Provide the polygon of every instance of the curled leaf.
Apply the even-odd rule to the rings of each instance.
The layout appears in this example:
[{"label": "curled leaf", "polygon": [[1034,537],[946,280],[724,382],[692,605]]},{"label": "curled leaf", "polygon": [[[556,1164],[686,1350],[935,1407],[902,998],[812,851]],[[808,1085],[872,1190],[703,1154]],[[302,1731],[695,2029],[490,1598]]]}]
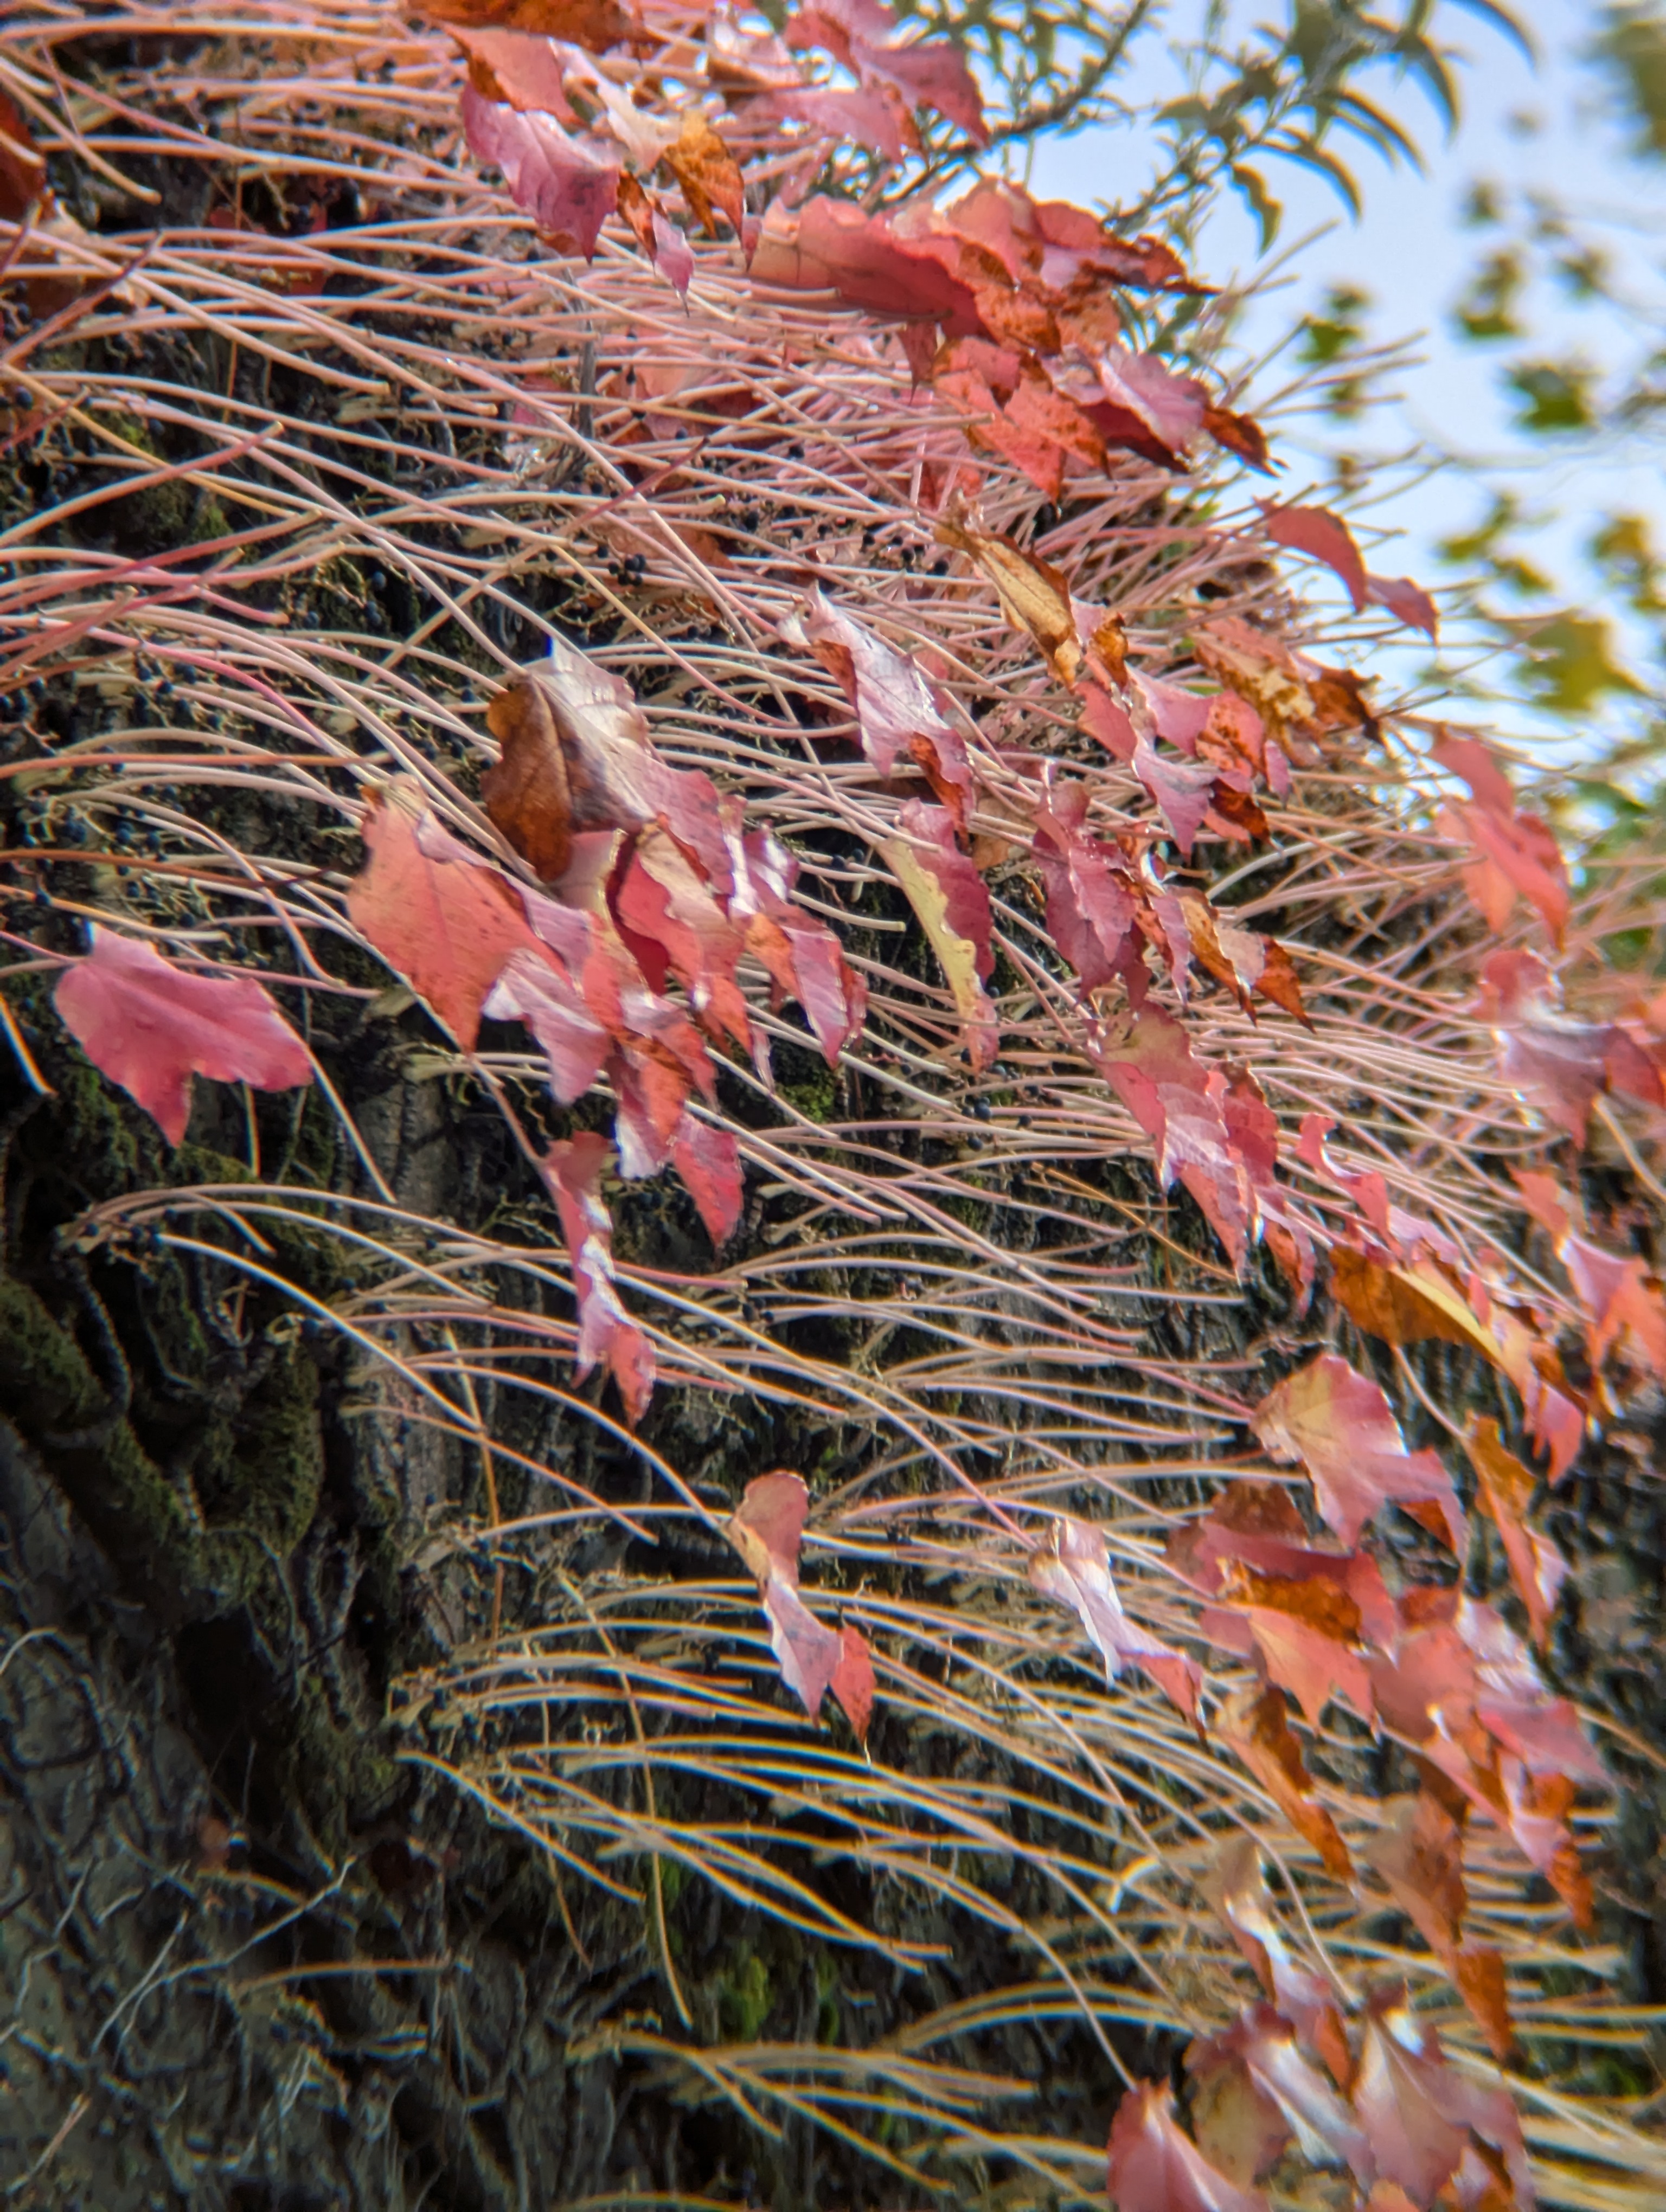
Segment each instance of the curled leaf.
[{"label": "curled leaf", "polygon": [[902,809],[901,822],[907,836],[885,841],[879,848],[906,893],[942,966],[962,1026],[962,1035],[972,1067],[981,1073],[994,1064],[1000,1046],[997,1013],[982,987],[994,970],[991,909],[987,889],[974,864],[956,846],[952,819],[946,810],[910,799]]},{"label": "curled leaf", "polygon": [[783,1678],[814,1720],[841,1670],[859,1710],[860,1699],[854,1657],[848,1656],[842,1638],[824,1626],[804,1605],[798,1590],[799,1554],[809,1493],[801,1478],[788,1470],[778,1470],[749,1482],[741,1504],[729,1520],[728,1534],[758,1583],[774,1650]]},{"label": "curled leaf", "polygon": [[1259,2191],[1240,2187],[1212,2166],[1176,2123],[1172,2099],[1166,2087],[1146,2081],[1126,2091],[1111,2126],[1108,2148],[1108,2185],[1115,2212],[1267,2212],[1267,2199]]},{"label": "curled leaf", "polygon": [[581,1377],[599,1364],[612,1373],[631,1422],[640,1422],[651,1396],[656,1368],[651,1345],[622,1305],[617,1289],[612,1258],[611,1219],[600,1194],[601,1176],[610,1148],[602,1136],[587,1132],[551,1146],[544,1158],[543,1171],[556,1206],[568,1247],[580,1319],[576,1364]]},{"label": "curled leaf", "polygon": [[1028,1571],[1032,1587],[1073,1609],[1103,1659],[1108,1680],[1114,1683],[1130,1661],[1146,1672],[1188,1719],[1195,1722],[1202,1674],[1196,1663],[1127,1620],[1111,1576],[1103,1530],[1069,1516],[1060,1516],[1051,1526],[1045,1544],[1031,1555]]}]

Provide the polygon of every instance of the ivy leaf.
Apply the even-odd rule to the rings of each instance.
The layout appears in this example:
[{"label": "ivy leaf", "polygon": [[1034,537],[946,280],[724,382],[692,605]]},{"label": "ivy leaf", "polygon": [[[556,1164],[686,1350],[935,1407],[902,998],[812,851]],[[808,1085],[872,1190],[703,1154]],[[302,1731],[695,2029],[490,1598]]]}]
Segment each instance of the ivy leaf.
[{"label": "ivy leaf", "polygon": [[310,1056],[263,986],[250,976],[209,976],[179,967],[147,945],[94,923],[88,954],[65,965],[54,988],[54,1004],[60,1018],[93,1064],[153,1116],[173,1146],[181,1142],[189,1120],[192,1074],[275,1091],[309,1085],[313,1078]]},{"label": "ivy leaf", "polygon": [[980,1073],[994,1065],[999,1048],[999,1025],[995,1010],[982,987],[993,973],[992,915],[988,890],[973,862],[956,846],[952,818],[947,810],[910,799],[900,811],[904,836],[882,842],[878,848],[908,896],[943,968],[961,1024],[963,1039],[973,1069]]},{"label": "ivy leaf", "polygon": [[678,137],[665,149],[663,159],[677,179],[692,215],[713,238],[718,235],[715,216],[721,211],[738,238],[745,238],[745,189],[740,170],[727,145],[698,108],[684,109]]},{"label": "ivy leaf", "polygon": [[1356,1372],[1338,1354],[1323,1353],[1294,1373],[1262,1401],[1251,1414],[1251,1425],[1273,1458],[1306,1466],[1322,1515],[1347,1545],[1354,1545],[1366,1523],[1387,1504],[1432,1508],[1432,1522],[1454,1551],[1460,1549],[1465,1522],[1451,1480],[1437,1454],[1429,1449],[1408,1454],[1389,1401],[1378,1385]]},{"label": "ivy leaf", "polygon": [[368,944],[427,1004],[465,1052],[474,1049],[483,1001],[515,952],[542,957],[515,886],[446,830],[424,804],[420,786],[411,778],[388,787],[373,799],[362,823],[368,861],[349,887],[348,916]]},{"label": "ivy leaf", "polygon": [[682,231],[671,222],[658,201],[630,171],[621,169],[617,184],[617,209],[656,269],[685,300],[695,268],[693,253]]},{"label": "ivy leaf", "polygon": [[600,53],[623,41],[630,33],[630,18],[618,0],[422,0],[422,15],[437,22],[473,29],[497,28],[566,40]]},{"label": "ivy leaf", "polygon": [[783,1678],[814,1720],[830,1688],[838,1698],[860,1739],[865,1740],[874,1700],[872,1667],[865,1642],[853,1627],[836,1635],[812,1614],[799,1595],[799,1553],[809,1504],[807,1487],[795,1473],[779,1469],[749,1482],[741,1504],[727,1523],[729,1535],[758,1583],[774,1649]]},{"label": "ivy leaf", "polygon": [[1104,1532],[1093,1526],[1064,1515],[1052,1523],[1045,1543],[1031,1555],[1027,1573],[1035,1589],[1073,1609],[1103,1659],[1108,1680],[1115,1684],[1126,1663],[1134,1662],[1153,1679],[1180,1711],[1195,1724],[1202,1673],[1196,1663],[1127,1620],[1112,1578]]},{"label": "ivy leaf", "polygon": [[671,1152],[679,1176],[693,1198],[714,1246],[721,1249],[733,1234],[740,1219],[744,1188],[738,1142],[732,1132],[701,1121],[685,1110],[672,1136]]},{"label": "ivy leaf", "polygon": [[611,1219],[600,1194],[601,1175],[611,1147],[601,1135],[587,1132],[552,1145],[544,1158],[544,1174],[557,1209],[568,1247],[579,1316],[576,1370],[581,1378],[599,1364],[612,1374],[631,1423],[638,1423],[647,1410],[656,1372],[652,1346],[623,1308],[617,1294],[612,1258]]},{"label": "ivy leaf", "polygon": [[1172,2096],[1165,2087],[1148,2082],[1135,2085],[1125,2093],[1113,2122],[1108,2145],[1108,2186],[1115,2212],[1268,2212],[1268,2201],[1260,2191],[1238,2187],[1211,2164],[1176,2124]]},{"label": "ivy leaf", "polygon": [[501,171],[511,198],[529,215],[558,253],[593,258],[603,223],[617,205],[619,163],[599,148],[569,136],[552,115],[541,112],[521,112],[508,104],[485,100],[470,82],[460,94],[460,110],[468,145],[479,161]]},{"label": "ivy leaf", "polygon": [[976,788],[961,733],[940,713],[931,688],[915,663],[816,592],[806,614],[787,626],[784,635],[812,651],[840,684],[854,710],[863,754],[882,775],[893,776],[905,762],[921,770],[962,833]]},{"label": "ivy leaf", "polygon": [[1295,1959],[1278,1923],[1264,1878],[1260,1850],[1252,1836],[1239,1832],[1221,1846],[1200,1884],[1209,1904],[1225,1923],[1267,1993],[1307,2045],[1322,2058],[1335,2081],[1345,2087],[1352,2076],[1353,2060],[1335,2001],[1329,1987]]},{"label": "ivy leaf", "polygon": [[1232,1749],[1282,1811],[1294,1830],[1310,1844],[1329,1874],[1340,1882],[1353,1883],[1352,1857],[1331,1814],[1316,1801],[1298,1740],[1290,1727],[1282,1690],[1270,1686],[1259,1692],[1241,1692],[1223,1711],[1218,1725],[1221,1740]]},{"label": "ivy leaf", "polygon": [[[1270,2112],[1276,2123],[1280,2146],[1294,2134],[1302,2156],[1316,2166],[1348,2166],[1362,2183],[1369,2183],[1375,2171],[1369,2143],[1344,2100],[1302,2053],[1291,2022],[1268,2004],[1250,2006],[1224,2033],[1195,2042],[1187,2053],[1187,2070],[1201,2090],[1239,2074],[1263,2111]],[[1250,2112],[1243,2115],[1251,2121],[1253,2156],[1265,2141]]]}]

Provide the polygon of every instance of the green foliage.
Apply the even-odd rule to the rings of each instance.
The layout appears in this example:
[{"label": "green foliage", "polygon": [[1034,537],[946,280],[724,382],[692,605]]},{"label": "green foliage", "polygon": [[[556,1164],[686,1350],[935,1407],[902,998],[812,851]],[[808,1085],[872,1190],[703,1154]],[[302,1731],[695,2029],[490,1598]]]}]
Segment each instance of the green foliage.
[{"label": "green foliage", "polygon": [[1524,639],[1523,667],[1529,695],[1535,702],[1566,715],[1584,714],[1607,692],[1638,694],[1642,688],[1614,659],[1612,626],[1605,620],[1564,611],[1545,619],[1517,626]]},{"label": "green foliage", "polygon": [[1511,368],[1505,381],[1523,402],[1517,418],[1518,427],[1529,434],[1575,432],[1593,428],[1596,418],[1592,398],[1593,372],[1583,362],[1525,362]]},{"label": "green foliage", "polygon": [[1518,251],[1506,247],[1493,253],[1481,268],[1454,312],[1454,319],[1464,336],[1476,342],[1515,338],[1523,334],[1516,310],[1524,282],[1522,259]]},{"label": "green foliage", "polygon": [[1666,159],[1666,18],[1656,6],[1645,3],[1613,5],[1602,9],[1602,28],[1593,47],[1594,57],[1605,67],[1637,130],[1636,150],[1656,159]]}]

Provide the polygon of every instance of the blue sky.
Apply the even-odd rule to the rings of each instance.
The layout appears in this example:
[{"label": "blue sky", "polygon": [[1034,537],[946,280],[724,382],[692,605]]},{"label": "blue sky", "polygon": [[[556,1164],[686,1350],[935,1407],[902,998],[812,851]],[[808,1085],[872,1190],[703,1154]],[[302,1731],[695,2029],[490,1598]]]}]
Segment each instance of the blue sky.
[{"label": "blue sky", "polygon": [[[1583,550],[1597,519],[1615,511],[1641,514],[1666,548],[1666,480],[1657,437],[1640,433],[1605,451],[1586,441],[1524,440],[1511,426],[1517,402],[1502,383],[1499,348],[1478,345],[1456,335],[1451,314],[1484,255],[1504,237],[1465,223],[1464,210],[1476,180],[1487,179],[1516,208],[1524,193],[1548,191],[1576,215],[1596,216],[1638,315],[1576,306],[1555,283],[1537,284],[1525,303],[1538,353],[1554,360],[1576,352],[1611,368],[1633,357],[1665,322],[1666,170],[1633,159],[1608,86],[1584,58],[1597,10],[1563,0],[1532,0],[1525,13],[1540,51],[1536,66],[1486,22],[1449,5],[1436,18],[1465,57],[1460,73],[1464,113],[1454,140],[1420,88],[1379,76],[1371,91],[1410,126],[1426,154],[1426,173],[1389,167],[1365,148],[1353,163],[1364,187],[1365,215],[1353,222],[1329,185],[1287,163],[1274,163],[1286,212],[1273,258],[1286,260],[1282,282],[1260,258],[1256,223],[1237,203],[1225,204],[1209,222],[1196,259],[1210,280],[1251,290],[1238,333],[1251,355],[1264,356],[1339,283],[1370,294],[1369,332],[1377,342],[1409,340],[1416,360],[1385,380],[1391,402],[1356,425],[1280,423],[1278,439],[1288,498],[1323,482],[1341,451],[1462,455],[1544,520],[1516,538],[1568,601],[1598,609],[1602,587]],[[1384,477],[1390,495],[1373,501],[1360,519],[1402,534],[1371,554],[1372,566],[1432,584],[1451,580],[1434,550],[1440,539],[1475,526],[1489,501],[1472,470],[1437,465]],[[1144,181],[1151,151],[1137,134],[1104,131],[1044,149],[1031,187],[1078,199],[1114,203]],[[1171,96],[1180,66],[1152,40],[1125,90],[1136,98]],[[1251,393],[1274,392],[1286,379],[1276,361],[1262,362]],[[1201,10],[1189,0],[1170,19],[1177,39]],[[1512,717],[1523,735],[1541,720],[1521,708]],[[1644,647],[1619,612],[1626,649]],[[1243,12],[1246,24],[1274,11],[1264,5]]]}]

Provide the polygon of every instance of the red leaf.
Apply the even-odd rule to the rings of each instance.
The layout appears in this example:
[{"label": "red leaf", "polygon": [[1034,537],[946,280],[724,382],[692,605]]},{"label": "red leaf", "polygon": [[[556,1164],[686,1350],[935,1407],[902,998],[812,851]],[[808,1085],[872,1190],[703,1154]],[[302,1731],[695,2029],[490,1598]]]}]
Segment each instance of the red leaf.
[{"label": "red leaf", "polygon": [[946,810],[909,799],[900,811],[905,837],[886,840],[878,847],[905,891],[943,967],[961,1023],[963,1037],[973,1069],[981,1073],[994,1064],[1000,1046],[996,1011],[982,987],[993,972],[992,916],[988,890],[975,865],[956,845],[952,819]]},{"label": "red leaf", "polygon": [[[1268,1574],[1233,1562],[1222,1567],[1222,1595],[1247,1621],[1264,1671],[1273,1682],[1293,1693],[1310,1723],[1316,1727],[1332,1696],[1345,1697],[1366,1723],[1375,1718],[1370,1676],[1359,1653],[1362,1625],[1359,1607],[1340,1580],[1332,1577]],[[1204,1614],[1204,1633],[1209,1634],[1213,1609]]]},{"label": "red leaf", "polygon": [[793,642],[806,644],[841,684],[854,710],[863,753],[881,775],[892,776],[905,762],[920,769],[961,832],[976,789],[961,734],[939,712],[930,687],[915,663],[815,592],[806,615],[785,631]]},{"label": "red leaf", "polygon": [[576,125],[579,119],[568,100],[561,51],[549,36],[505,27],[471,28],[452,25],[452,36],[468,58],[470,82],[484,101],[508,104],[520,112],[541,111],[553,116],[562,125]]},{"label": "red leaf", "polygon": [[903,241],[889,217],[868,215],[854,203],[815,196],[790,211],[779,198],[770,203],[750,270],[755,283],[791,290],[833,290],[843,302],[886,316],[936,320],[952,333],[974,334],[984,328],[973,292],[939,257],[932,240]]},{"label": "red leaf", "polygon": [[1213,802],[1217,773],[1212,764],[1169,761],[1158,754],[1147,739],[1140,738],[1131,763],[1137,778],[1158,805],[1183,855],[1189,858],[1196,836]]},{"label": "red leaf", "polygon": [[1431,595],[1409,578],[1387,579],[1370,574],[1365,579],[1366,596],[1371,602],[1383,606],[1404,625],[1422,629],[1432,641],[1438,637],[1438,611]]},{"label": "red leaf", "polygon": [[729,910],[731,919],[745,929],[748,948],[763,963],[779,992],[797,998],[830,1066],[836,1066],[842,1048],[861,1028],[866,1006],[866,987],[846,963],[837,936],[827,924],[791,902],[800,863],[769,830],[761,830],[741,837]]},{"label": "red leaf", "polygon": [[1272,1797],[1294,1829],[1308,1841],[1335,1880],[1351,1884],[1353,1878],[1350,1854],[1329,1812],[1316,1802],[1298,1741],[1289,1725],[1282,1690],[1270,1686],[1257,1694],[1247,1691],[1231,1700],[1218,1723],[1221,1736]]},{"label": "red leaf", "polygon": [[811,1614],[798,1595],[798,1559],[802,1530],[808,1508],[808,1491],[800,1476],[780,1469],[749,1482],[741,1504],[728,1522],[729,1535],[758,1582],[774,1649],[783,1678],[814,1718],[842,1666],[849,1666],[842,1640]]},{"label": "red leaf", "polygon": [[1204,426],[1207,394],[1201,381],[1173,372],[1155,354],[1134,354],[1113,339],[1083,349],[1081,368],[1062,381],[1062,386],[1095,423],[1109,444],[1122,447],[1165,468],[1183,469],[1186,452]]},{"label": "red leaf", "polygon": [[1278,1924],[1264,1879],[1259,1849],[1253,1837],[1241,1832],[1222,1845],[1201,1885],[1211,1905],[1225,1923],[1270,1997],[1310,2047],[1323,2058],[1335,2080],[1345,2086],[1352,2073],[1352,2058],[1334,1997],[1329,1987],[1294,1959]]},{"label": "red leaf", "polygon": [[903,47],[874,47],[862,41],[852,41],[852,59],[862,82],[893,85],[915,106],[929,107],[959,125],[976,146],[988,143],[982,97],[960,50],[947,40],[924,40]]},{"label": "red leaf", "polygon": [[1051,940],[1074,969],[1085,992],[1097,989],[1122,973],[1134,994],[1134,969],[1144,965],[1135,927],[1143,894],[1119,848],[1083,834],[1088,797],[1086,786],[1067,783],[1055,787],[1048,794],[1049,805],[1037,807],[1037,836],[1032,848],[1045,888],[1047,924]]},{"label": "red leaf", "polygon": [[1447,735],[1432,748],[1432,757],[1470,785],[1474,803],[1451,801],[1441,815],[1444,833],[1472,843],[1478,857],[1464,872],[1470,896],[1495,932],[1504,929],[1518,895],[1535,908],[1559,942],[1571,908],[1566,866],[1554,834],[1540,817],[1518,814],[1509,781],[1487,748],[1477,741]]},{"label": "red leaf", "polygon": [[1466,1446],[1478,1477],[1478,1503],[1497,1526],[1514,1585],[1527,1609],[1533,1640],[1544,1646],[1568,1564],[1554,1542],[1527,1526],[1525,1514],[1536,1480],[1505,1447],[1496,1420],[1473,1420],[1466,1435]]},{"label": "red leaf", "polygon": [[1325,1352],[1291,1376],[1261,1402],[1250,1418],[1256,1433],[1274,1459],[1306,1465],[1322,1516],[1347,1545],[1354,1544],[1365,1526],[1384,1504],[1433,1503],[1440,1509],[1451,1548],[1460,1549],[1465,1522],[1449,1475],[1433,1450],[1408,1454],[1383,1391],[1336,1355]]},{"label": "red leaf", "polygon": [[1202,1674],[1196,1663],[1128,1620],[1111,1578],[1103,1530],[1066,1516],[1054,1522],[1044,1545],[1031,1555],[1027,1571],[1033,1588],[1074,1610],[1103,1659],[1108,1680],[1115,1684],[1125,1663],[1132,1661],[1148,1674],[1188,1719],[1195,1722]]},{"label": "red leaf", "polygon": [[869,90],[850,90],[828,87],[812,87],[783,91],[769,104],[775,112],[803,122],[814,130],[842,140],[852,140],[890,163],[901,162],[906,152],[918,146],[918,133],[899,96],[887,87]]},{"label": "red leaf", "polygon": [[618,0],[423,0],[423,15],[447,25],[480,28],[496,27],[570,41],[601,52],[625,40],[630,33],[630,18]]},{"label": "red leaf", "polygon": [[1237,1266],[1243,1259],[1258,1206],[1250,1172],[1224,1115],[1229,1084],[1222,1070],[1207,1068],[1194,1058],[1189,1035],[1180,1024],[1154,1006],[1146,1006],[1122,1042],[1106,1047],[1096,1060],[1134,1120],[1156,1145],[1158,1176],[1165,1188],[1178,1176],[1202,1207]]},{"label": "red leaf", "polygon": [[844,1711],[859,1741],[865,1745],[871,1722],[876,1692],[870,1650],[860,1631],[847,1624],[840,1632],[841,1655],[829,1686]]},{"label": "red leaf", "polygon": [[1201,895],[1183,895],[1180,902],[1195,956],[1206,970],[1236,993],[1246,1011],[1250,1011],[1250,994],[1254,991],[1300,1020],[1307,1021],[1298,977],[1287,950],[1275,940],[1233,923]]},{"label": "red leaf", "polygon": [[977,145],[988,143],[981,96],[959,49],[945,40],[928,40],[899,47],[891,43],[896,30],[895,17],[877,0],[813,0],[786,21],[784,34],[787,45],[797,51],[818,46],[855,74],[865,88],[878,84],[894,86],[914,106],[930,106],[959,125]]},{"label": "red leaf", "polygon": [[1591,1103],[1598,1094],[1617,1088],[1652,1105],[1666,1104],[1659,1068],[1644,1048],[1620,1024],[1596,1025],[1572,1020],[1560,1011],[1558,989],[1547,965],[1531,951],[1511,951],[1492,953],[1481,969],[1483,1000],[1499,1045],[1500,1072],[1523,1099],[1584,1145]]},{"label": "red leaf", "polygon": [[608,1028],[594,1016],[581,990],[569,976],[546,957],[523,950],[512,954],[483,1003],[483,1012],[491,1019],[520,1019],[531,1030],[548,1063],[550,1092],[562,1105],[571,1105],[595,1083],[614,1047]]},{"label": "red leaf", "polygon": [[1209,1597],[1219,1596],[1229,1588],[1231,1565],[1238,1562],[1266,1575],[1298,1579],[1327,1578],[1346,1593],[1356,1610],[1363,1642],[1391,1651],[1400,1638],[1400,1621],[1377,1562],[1367,1553],[1315,1549],[1286,1489],[1238,1478],[1218,1498],[1207,1515],[1172,1533],[1166,1549],[1167,1563],[1175,1571]]},{"label": "red leaf", "polygon": [[[751,1049],[753,1033],[735,969],[745,941],[672,836],[654,827],[638,835],[614,898],[614,910],[620,927],[641,959],[644,944],[654,947],[684,986],[698,1018],[714,1037],[729,1036],[744,1049]],[[648,965],[650,981],[660,980]]]},{"label": "red leaf", "polygon": [[1192,2045],[1186,2054],[1187,2070],[1201,2086],[1234,2070],[1240,2071],[1278,2120],[1280,2138],[1295,2135],[1302,2156],[1315,2166],[1347,2165],[1362,2182],[1368,2182],[1375,2167],[1369,2144],[1343,2100],[1301,2052],[1290,2022],[1270,2006],[1259,2003],[1247,2008],[1228,2031]]},{"label": "red leaf", "polygon": [[1267,2212],[1267,2199],[1259,2191],[1240,2188],[1212,2166],[1175,2123],[1171,2095],[1164,2087],[1145,2082],[1128,2090],[1120,2104],[1109,2136],[1109,2191],[1116,2212]]},{"label": "red leaf", "polygon": [[1315,507],[1284,507],[1262,502],[1262,526],[1266,535],[1277,544],[1304,553],[1331,568],[1342,582],[1357,613],[1367,601],[1367,578],[1364,562],[1347,524],[1325,508]]},{"label": "red leaf", "polygon": [[611,1371],[632,1425],[642,1419],[651,1396],[656,1368],[651,1345],[618,1300],[613,1270],[611,1219],[600,1196],[601,1176],[609,1150],[606,1139],[593,1132],[551,1145],[544,1158],[544,1171],[557,1208],[569,1250],[579,1317],[576,1370],[581,1378],[599,1364]]},{"label": "red leaf", "polygon": [[1470,2130],[1498,2154],[1523,2212],[1530,2212],[1535,2200],[1519,2120],[1507,2092],[1484,2087],[1449,2067],[1432,2030],[1423,2026],[1405,2005],[1403,1993],[1390,1992],[1371,2000],[1353,2095],[1353,2106],[1369,2138],[1379,2176],[1403,2189],[1416,2206],[1427,2207],[1455,2172],[1469,2146]]},{"label": "red leaf", "polygon": [[503,876],[448,833],[423,804],[415,780],[392,786],[374,799],[362,824],[369,860],[349,888],[347,913],[368,942],[427,1004],[465,1052],[474,1048],[483,1002],[497,977],[517,951],[542,958],[516,890]]},{"label": "red leaf", "polygon": [[214,977],[182,969],[145,945],[94,923],[89,954],[64,966],[54,989],[54,1005],[64,1024],[100,1072],[128,1092],[159,1124],[170,1146],[182,1141],[189,1117],[192,1074],[271,1091],[310,1085],[313,1070],[307,1051],[261,984],[250,976]]},{"label": "red leaf", "polygon": [[685,297],[695,270],[694,256],[682,232],[670,221],[658,201],[629,170],[620,169],[617,185],[617,208],[657,270],[682,296]]},{"label": "red leaf", "polygon": [[743,1195],[743,1180],[737,1139],[729,1131],[700,1121],[684,1111],[672,1137],[672,1157],[679,1176],[693,1198],[714,1245],[721,1249],[739,1224]]},{"label": "red leaf", "polygon": [[559,254],[593,258],[604,222],[617,206],[619,161],[598,146],[569,137],[551,115],[541,112],[520,112],[508,104],[488,101],[469,82],[462,89],[459,107],[469,146],[480,161],[500,169],[511,198],[527,212]]}]

